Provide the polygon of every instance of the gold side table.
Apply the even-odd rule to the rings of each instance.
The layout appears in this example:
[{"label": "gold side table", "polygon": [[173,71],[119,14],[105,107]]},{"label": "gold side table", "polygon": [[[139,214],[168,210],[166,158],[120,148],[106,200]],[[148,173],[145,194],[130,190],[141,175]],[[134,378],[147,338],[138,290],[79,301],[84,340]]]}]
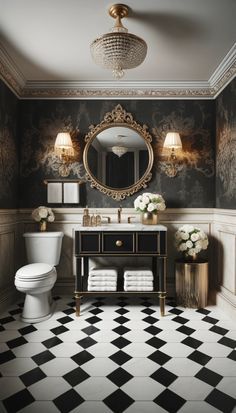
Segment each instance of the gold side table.
[{"label": "gold side table", "polygon": [[202,308],[207,305],[208,289],[208,262],[204,261],[200,262],[186,262],[178,260],[175,263],[176,285],[176,294],[177,304],[185,307],[196,308]]}]

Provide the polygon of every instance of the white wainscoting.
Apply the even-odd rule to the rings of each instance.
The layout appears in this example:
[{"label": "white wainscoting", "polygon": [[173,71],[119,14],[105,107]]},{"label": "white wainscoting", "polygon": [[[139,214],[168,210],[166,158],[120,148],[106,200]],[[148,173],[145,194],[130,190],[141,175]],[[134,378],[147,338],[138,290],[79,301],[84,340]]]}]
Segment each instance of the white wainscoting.
[{"label": "white wainscoting", "polygon": [[[168,295],[173,297],[175,293],[175,283],[174,262],[177,257],[174,245],[174,234],[178,227],[186,223],[195,225],[200,227],[209,235],[210,243],[208,254],[210,266],[210,291],[218,290],[217,294],[211,294],[212,304],[216,303],[226,311],[233,314],[236,309],[236,210],[204,209],[187,208],[183,209],[168,209],[160,214],[160,222],[168,227],[168,266],[167,287]],[[12,291],[15,291],[14,282],[14,272],[22,265],[26,263],[22,233],[28,231],[37,230],[37,224],[31,221],[31,209],[23,209],[18,211],[14,210],[0,210],[0,240],[4,252],[0,253],[0,285],[2,292],[0,296],[0,304],[6,302],[8,297],[12,297]],[[55,208],[56,221],[48,225],[48,230],[55,231],[59,230],[64,232],[61,259],[58,268],[58,277],[55,289],[55,294],[73,294],[75,269],[73,263],[73,231],[81,227],[83,208]],[[110,216],[112,222],[117,222],[117,208],[97,208],[96,210],[91,208],[90,213],[99,213],[102,217]],[[126,222],[129,216],[135,217],[134,221],[140,222],[140,215],[131,208],[122,208],[122,222]],[[15,257],[11,259],[5,257]]]}]

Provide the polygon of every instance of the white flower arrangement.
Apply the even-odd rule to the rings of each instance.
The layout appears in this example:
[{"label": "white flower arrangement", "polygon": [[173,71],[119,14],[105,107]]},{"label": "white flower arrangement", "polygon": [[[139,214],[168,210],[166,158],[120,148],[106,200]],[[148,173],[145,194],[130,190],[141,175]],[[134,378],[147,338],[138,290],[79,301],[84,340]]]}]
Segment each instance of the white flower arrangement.
[{"label": "white flower arrangement", "polygon": [[175,235],[176,246],[178,251],[182,252],[186,257],[193,257],[197,255],[201,250],[206,250],[208,246],[208,238],[206,234],[200,228],[192,226],[193,225],[183,225],[183,226],[179,228]]},{"label": "white flower arrangement", "polygon": [[135,210],[141,212],[151,212],[156,213],[159,211],[164,211],[166,207],[165,202],[162,196],[163,195],[152,193],[142,193],[144,194],[140,195],[135,199],[134,204]]},{"label": "white flower arrangement", "polygon": [[51,208],[43,206],[41,206],[33,210],[32,214],[32,218],[37,222],[44,222],[42,221],[48,222],[52,222],[56,219],[55,218],[54,214]]}]

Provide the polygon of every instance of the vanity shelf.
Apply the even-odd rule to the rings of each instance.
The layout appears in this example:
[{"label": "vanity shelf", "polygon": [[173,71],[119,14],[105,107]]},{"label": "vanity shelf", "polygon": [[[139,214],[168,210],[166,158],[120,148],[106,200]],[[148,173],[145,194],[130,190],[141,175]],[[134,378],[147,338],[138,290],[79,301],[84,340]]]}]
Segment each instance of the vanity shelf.
[{"label": "vanity shelf", "polygon": [[[80,316],[80,300],[82,296],[103,295],[125,295],[129,294],[142,295],[156,295],[160,300],[160,309],[162,317],[165,312],[166,282],[167,246],[167,227],[160,225],[147,226],[139,224],[134,225],[130,228],[128,223],[126,226],[120,225],[121,230],[117,229],[119,225],[113,226],[110,224],[102,227],[85,227],[81,230],[75,230],[75,239],[74,250],[76,262],[76,282],[75,287],[76,309],[76,314]],[[122,279],[118,279],[118,290],[114,292],[109,291],[87,291],[87,284],[89,269],[89,258],[96,257],[152,257],[152,269],[154,276],[154,290],[150,292],[123,291]]]}]

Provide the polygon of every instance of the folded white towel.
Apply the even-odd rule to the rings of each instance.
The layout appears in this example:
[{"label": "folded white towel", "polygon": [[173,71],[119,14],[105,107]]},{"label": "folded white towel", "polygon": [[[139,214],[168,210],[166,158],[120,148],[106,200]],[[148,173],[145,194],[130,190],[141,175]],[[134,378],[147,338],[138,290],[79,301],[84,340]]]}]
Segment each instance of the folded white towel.
[{"label": "folded white towel", "polygon": [[90,277],[101,276],[117,277],[117,269],[112,267],[113,268],[94,268],[94,267],[90,269],[89,274]]},{"label": "folded white towel", "polygon": [[124,290],[127,291],[153,291],[153,287],[147,287],[149,286],[143,287],[141,287],[137,286],[139,287],[129,286],[124,286]]},{"label": "folded white towel", "polygon": [[147,276],[152,275],[153,277],[153,273],[149,268],[145,267],[136,268],[132,267],[125,267],[124,270],[124,276],[130,275],[135,276]]},{"label": "folded white towel", "polygon": [[102,281],[98,282],[100,281],[94,282],[96,281],[90,281],[88,278],[88,285],[93,286],[101,286],[99,287],[106,286],[116,286],[117,284],[117,282],[115,281]]},{"label": "folded white towel", "polygon": [[153,281],[132,281],[126,280],[124,283],[124,285],[128,285],[133,286],[131,285],[142,286],[153,286]]},{"label": "folded white towel", "polygon": [[114,281],[118,278],[117,277],[113,276],[103,276],[99,275],[95,276],[90,276],[90,274],[88,278],[92,281],[98,282],[103,281]]},{"label": "folded white towel", "polygon": [[105,287],[98,287],[88,286],[88,291],[117,291],[117,288],[112,286],[107,287],[103,286]]},{"label": "folded white towel", "polygon": [[148,275],[144,276],[135,275],[125,274],[124,277],[125,280],[136,281],[136,280],[141,281],[152,281],[154,279],[153,274]]}]

